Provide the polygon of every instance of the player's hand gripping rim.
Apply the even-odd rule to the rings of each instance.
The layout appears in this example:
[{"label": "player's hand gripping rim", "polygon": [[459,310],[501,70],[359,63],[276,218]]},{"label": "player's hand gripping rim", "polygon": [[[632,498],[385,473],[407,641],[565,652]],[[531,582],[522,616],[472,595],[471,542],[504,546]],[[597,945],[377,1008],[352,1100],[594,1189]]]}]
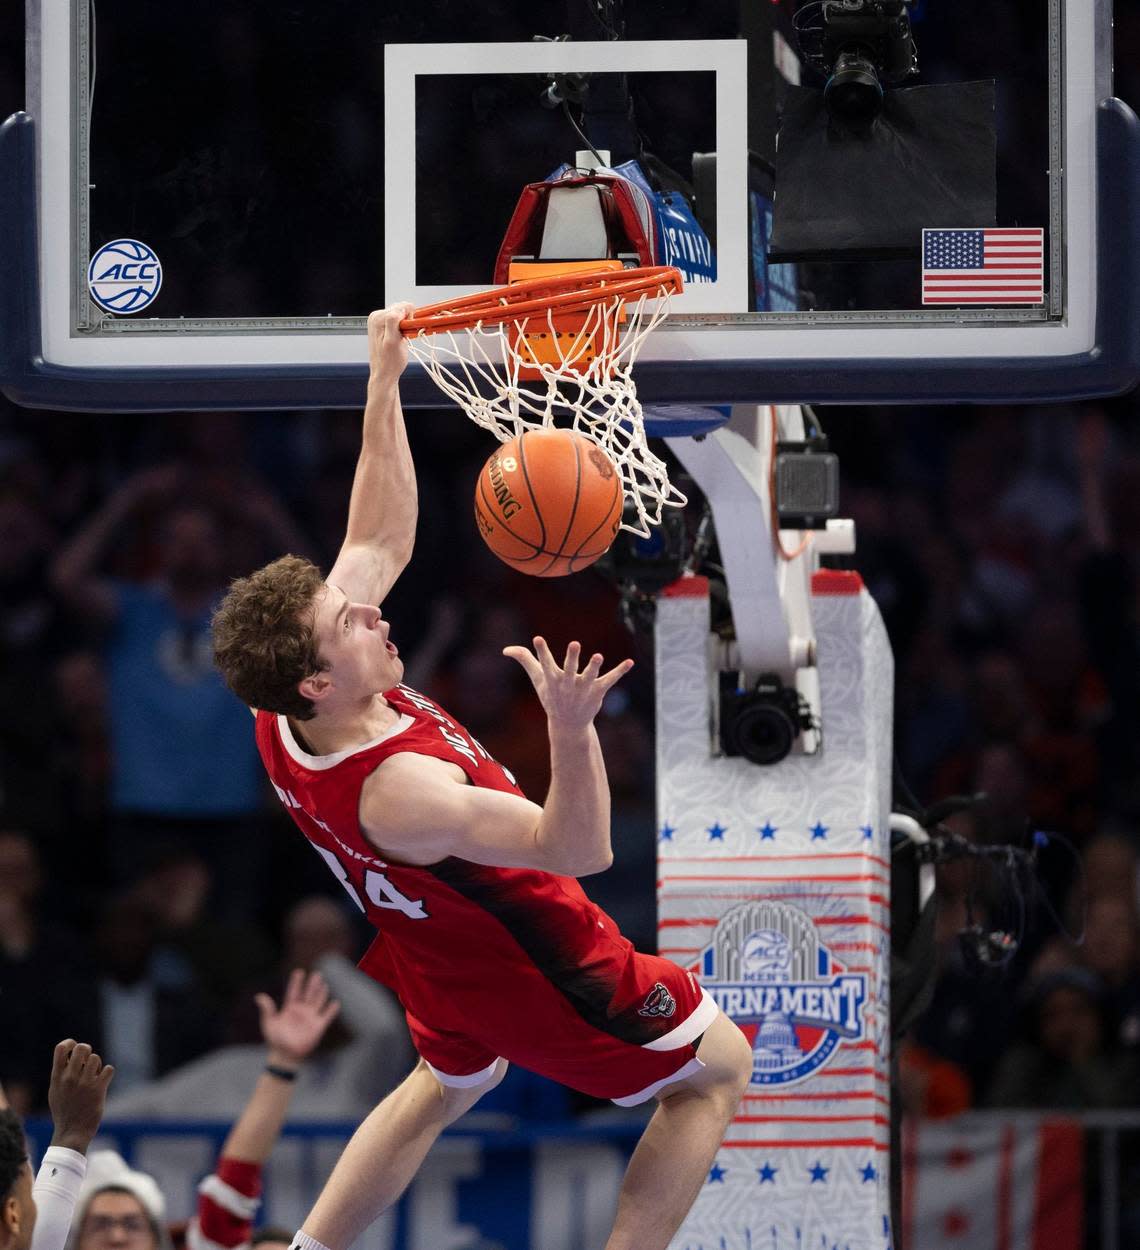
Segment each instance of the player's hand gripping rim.
[{"label": "player's hand gripping rim", "polygon": [[369,341],[370,375],[374,381],[392,383],[396,382],[407,365],[409,357],[407,341],[400,331],[400,322],[410,314],[414,306],[408,302],[399,302],[389,307],[373,311],[368,317],[367,328]]},{"label": "player's hand gripping rim", "polygon": [[503,649],[503,654],[517,661],[527,673],[552,726],[562,728],[585,728],[594,720],[608,691],[633,667],[633,659],[624,660],[605,673],[600,672],[604,656],[595,652],[579,672],[581,645],[576,641],[569,642],[561,668],[554,658],[545,639],[537,635],[533,640],[534,652],[523,646],[510,646]]}]

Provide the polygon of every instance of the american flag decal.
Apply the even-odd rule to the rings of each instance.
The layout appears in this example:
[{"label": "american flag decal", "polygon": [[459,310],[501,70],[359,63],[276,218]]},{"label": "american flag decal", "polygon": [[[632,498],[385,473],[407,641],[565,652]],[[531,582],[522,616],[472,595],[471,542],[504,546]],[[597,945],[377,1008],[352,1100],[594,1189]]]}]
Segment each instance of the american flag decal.
[{"label": "american flag decal", "polygon": [[922,301],[923,305],[1038,304],[1044,301],[1043,274],[1043,228],[987,228],[983,229],[923,229],[922,234]]}]

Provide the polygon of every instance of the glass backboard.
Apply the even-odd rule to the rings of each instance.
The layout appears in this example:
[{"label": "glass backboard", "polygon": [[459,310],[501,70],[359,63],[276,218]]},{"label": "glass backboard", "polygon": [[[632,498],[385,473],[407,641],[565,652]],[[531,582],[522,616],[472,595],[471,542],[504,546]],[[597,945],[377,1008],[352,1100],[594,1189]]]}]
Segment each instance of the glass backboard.
[{"label": "glass backboard", "polygon": [[[5,270],[23,275],[2,297],[5,390],[21,402],[59,406],[160,408],[358,403],[368,310],[402,298],[421,304],[487,286],[520,190],[570,165],[613,166],[642,182],[660,210],[658,245],[690,278],[666,326],[646,344],[636,377],[649,402],[1027,398],[1102,393],[1126,388],[1137,376],[1136,309],[1140,152],[1135,115],[1111,95],[1110,7],[1095,0],[1045,0],[1031,7],[983,0],[815,0],[778,3],[584,0],[472,6],[437,0],[414,6],[237,3],[189,6],[32,0],[28,25],[29,109],[0,135]],[[938,266],[979,265],[1025,235],[1038,275],[1005,302],[965,294]],[[841,112],[822,87],[849,74],[854,57],[882,88],[881,114],[867,124]],[[436,390],[413,369],[404,388],[407,403],[438,403]]]}]

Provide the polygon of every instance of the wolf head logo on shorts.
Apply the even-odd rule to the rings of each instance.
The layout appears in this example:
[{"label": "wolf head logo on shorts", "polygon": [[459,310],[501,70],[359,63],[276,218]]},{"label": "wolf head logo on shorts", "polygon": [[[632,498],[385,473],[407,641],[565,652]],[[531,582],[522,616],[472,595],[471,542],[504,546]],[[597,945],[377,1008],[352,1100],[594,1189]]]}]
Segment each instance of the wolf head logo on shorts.
[{"label": "wolf head logo on shorts", "polygon": [[771,899],[745,902],[724,915],[715,928],[712,942],[703,952],[700,969],[702,983],[725,1013],[742,1027],[752,1043],[754,1055],[752,1085],[768,1086],[795,1083],[805,1078],[828,1061],[842,1039],[858,1040],[864,1033],[862,1013],[867,991],[865,975],[847,974],[822,943],[812,918],[798,908]]},{"label": "wolf head logo on shorts", "polygon": [[642,1007],[637,1010],[639,1014],[646,1017],[671,1017],[676,1009],[676,1003],[673,997],[662,983],[657,982],[646,998]]}]

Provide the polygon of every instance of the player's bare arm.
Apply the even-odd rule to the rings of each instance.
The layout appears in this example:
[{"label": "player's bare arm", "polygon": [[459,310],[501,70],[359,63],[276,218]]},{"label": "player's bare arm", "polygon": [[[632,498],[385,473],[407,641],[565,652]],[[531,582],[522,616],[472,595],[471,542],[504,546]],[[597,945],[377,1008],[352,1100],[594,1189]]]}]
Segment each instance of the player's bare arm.
[{"label": "player's bare arm", "polygon": [[397,384],[408,360],[407,344],[399,329],[399,322],[411,312],[411,304],[401,303],[371,313],[368,320],[370,371],[363,422],[362,443],[351,492],[346,537],[327,581],[343,590],[351,601],[379,605],[411,557],[418,509],[415,473],[407,438]]},{"label": "player's bare arm", "polygon": [[544,639],[536,637],[534,653],[522,646],[504,649],[527,670],[547,714],[551,749],[551,786],[543,807],[515,795],[468,785],[462,769],[446,761],[406,752],[389,758],[368,779],[361,796],[361,825],[379,852],[392,859],[413,864],[429,864],[452,855],[475,862],[503,867],[529,867],[578,877],[604,870],[612,861],[609,788],[593,721],[607,692],[633,666],[629,659],[602,674],[602,656],[596,653],[579,672],[580,645],[571,642],[562,667],[554,659]]}]

